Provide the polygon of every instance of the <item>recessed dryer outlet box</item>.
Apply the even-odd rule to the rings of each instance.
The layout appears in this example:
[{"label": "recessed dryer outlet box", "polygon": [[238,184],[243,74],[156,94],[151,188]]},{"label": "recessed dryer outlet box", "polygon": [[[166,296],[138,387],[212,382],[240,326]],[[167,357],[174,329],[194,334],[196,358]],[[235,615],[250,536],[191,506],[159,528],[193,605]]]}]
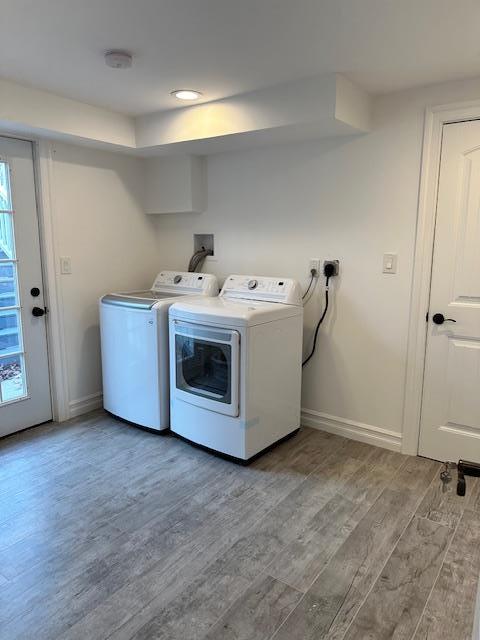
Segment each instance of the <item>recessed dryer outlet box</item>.
[{"label": "recessed dryer outlet box", "polygon": [[194,253],[203,249],[212,251],[210,258],[215,255],[214,250],[214,234],[194,234]]}]

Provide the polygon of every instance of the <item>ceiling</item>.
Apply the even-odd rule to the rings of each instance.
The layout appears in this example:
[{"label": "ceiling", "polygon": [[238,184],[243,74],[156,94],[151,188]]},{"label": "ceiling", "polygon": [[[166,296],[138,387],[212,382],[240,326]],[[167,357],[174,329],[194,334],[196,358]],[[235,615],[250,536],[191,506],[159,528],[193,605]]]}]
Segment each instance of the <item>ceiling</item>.
[{"label": "ceiling", "polygon": [[[372,93],[383,93],[423,84],[480,75],[480,1],[472,0],[1,0],[0,76],[88,103],[135,115],[185,105],[169,95],[171,90],[184,87],[201,90],[209,101],[324,72],[341,72]],[[105,66],[101,55],[108,48],[126,48],[134,54],[134,64],[130,70],[113,70]]]}]

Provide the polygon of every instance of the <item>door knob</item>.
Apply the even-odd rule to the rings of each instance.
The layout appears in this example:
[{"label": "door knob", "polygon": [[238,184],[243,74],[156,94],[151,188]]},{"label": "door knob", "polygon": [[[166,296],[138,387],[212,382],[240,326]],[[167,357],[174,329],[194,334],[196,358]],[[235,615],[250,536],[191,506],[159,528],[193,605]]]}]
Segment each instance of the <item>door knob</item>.
[{"label": "door knob", "polygon": [[38,307],[33,307],[32,311],[32,315],[35,317],[41,317],[46,314],[46,309],[45,309]]},{"label": "door knob", "polygon": [[441,313],[437,313],[433,315],[432,319],[435,324],[440,325],[444,323],[445,322],[456,322],[456,320],[449,318],[445,318],[443,314]]}]

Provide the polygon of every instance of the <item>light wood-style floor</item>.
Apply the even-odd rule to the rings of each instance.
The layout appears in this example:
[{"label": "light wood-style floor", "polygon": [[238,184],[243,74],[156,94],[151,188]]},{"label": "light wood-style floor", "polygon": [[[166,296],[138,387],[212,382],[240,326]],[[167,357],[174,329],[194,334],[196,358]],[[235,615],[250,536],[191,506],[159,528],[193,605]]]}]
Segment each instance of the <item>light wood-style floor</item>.
[{"label": "light wood-style floor", "polygon": [[0,441],[0,637],[4,640],[129,640],[286,640],[323,639],[470,640],[480,565],[480,485],[469,479],[466,499],[456,498],[452,484],[446,494],[441,494],[438,462],[409,457],[305,428],[297,435],[247,467],[241,467],[194,448],[174,438],[151,434],[123,424],[100,411],[61,426],[46,425]]}]

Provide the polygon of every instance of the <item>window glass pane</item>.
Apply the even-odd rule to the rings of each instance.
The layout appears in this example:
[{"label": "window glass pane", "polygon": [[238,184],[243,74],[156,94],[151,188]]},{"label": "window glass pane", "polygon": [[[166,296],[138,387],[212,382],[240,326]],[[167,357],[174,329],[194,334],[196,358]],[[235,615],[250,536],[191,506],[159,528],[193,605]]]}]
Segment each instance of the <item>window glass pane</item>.
[{"label": "window glass pane", "polygon": [[15,257],[14,237],[13,228],[13,213],[0,213],[0,260],[9,259],[14,259]]},{"label": "window glass pane", "polygon": [[4,162],[0,162],[0,210],[8,210],[8,211],[12,209],[11,201],[10,184],[8,164]]},{"label": "window glass pane", "polygon": [[208,397],[220,402],[231,403],[231,345],[221,344],[182,335],[176,335],[177,386],[181,389],[200,396]]},{"label": "window glass pane", "polygon": [[8,402],[26,396],[25,372],[23,356],[18,355],[5,358],[0,358],[0,398],[1,402]]},{"label": "window glass pane", "polygon": [[0,311],[0,357],[21,351],[22,349],[20,315],[17,310],[10,310],[8,311]]},{"label": "window glass pane", "polygon": [[21,323],[21,318],[19,309],[6,310],[7,307],[19,307],[19,300],[17,278],[17,267],[15,262],[14,222],[11,199],[9,170],[7,162],[0,162],[0,212],[0,241],[0,404],[20,399],[27,396],[24,354],[20,353],[23,349]]},{"label": "window glass pane", "polygon": [[13,263],[0,263],[0,308],[18,306],[17,284],[16,273],[16,264],[12,262]]}]

